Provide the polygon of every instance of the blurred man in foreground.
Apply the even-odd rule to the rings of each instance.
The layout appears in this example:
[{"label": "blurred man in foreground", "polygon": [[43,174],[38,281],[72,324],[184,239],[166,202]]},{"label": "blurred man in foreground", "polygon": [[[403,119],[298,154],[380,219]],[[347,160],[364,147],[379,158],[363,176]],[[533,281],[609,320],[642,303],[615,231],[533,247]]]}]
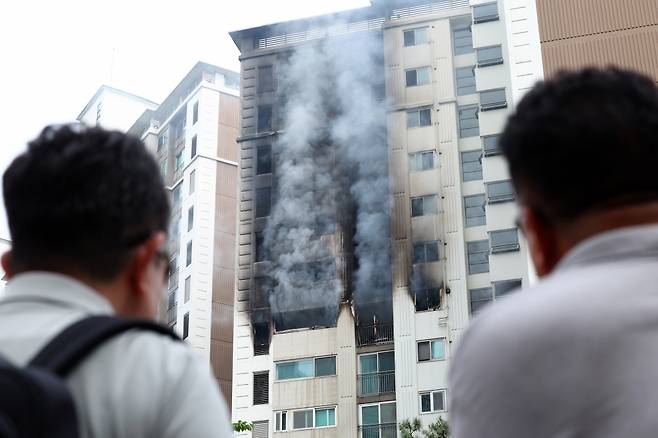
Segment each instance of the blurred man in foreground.
[{"label": "blurred man in foreground", "polygon": [[[121,317],[154,319],[165,287],[169,261],[165,246],[170,210],[158,165],[139,140],[118,132],[72,126],[46,128],[10,166],[4,175],[3,187],[13,247],[1,260],[10,281],[0,302],[0,356],[19,366],[25,365],[63,329],[92,315],[115,315]],[[103,343],[65,377],[73,398],[81,436],[114,438],[165,437],[226,437],[232,435],[226,407],[208,368],[187,345],[168,336],[143,330],[130,330]],[[62,346],[62,350],[75,343],[79,336]],[[45,420],[35,415],[34,422]]]},{"label": "blurred man in foreground", "polygon": [[658,90],[652,80],[626,70],[589,70],[564,74],[538,85],[525,96],[506,126],[501,142],[520,204],[519,222],[541,281],[534,287],[505,299],[477,317],[464,335],[453,360],[451,374],[451,427],[454,438],[482,438],[655,437],[658,429],[658,203]]}]

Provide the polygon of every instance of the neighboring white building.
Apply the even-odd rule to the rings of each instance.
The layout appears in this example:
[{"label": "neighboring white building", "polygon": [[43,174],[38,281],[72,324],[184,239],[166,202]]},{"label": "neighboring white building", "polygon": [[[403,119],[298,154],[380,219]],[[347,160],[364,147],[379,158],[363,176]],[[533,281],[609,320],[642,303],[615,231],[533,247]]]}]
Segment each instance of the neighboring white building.
[{"label": "neighboring white building", "polygon": [[235,278],[235,260],[238,169],[238,149],[236,141],[239,131],[239,74],[199,61],[156,109],[145,111],[127,132],[142,139],[159,163],[167,189],[171,191],[172,215],[169,247],[172,257],[172,270],[168,287],[168,298],[161,309],[161,319],[186,340],[211,366],[218,383],[230,406],[231,400],[234,284]]},{"label": "neighboring white building", "polygon": [[[8,240],[0,238],[0,255],[1,255],[8,251],[11,247],[11,242]],[[5,273],[1,265],[0,268],[0,295],[4,294],[3,293],[4,288],[6,284],[6,278]]]},{"label": "neighboring white building", "polygon": [[[517,209],[507,167],[496,146],[506,119],[524,93],[543,76],[535,0],[374,0],[369,8],[239,31],[231,34],[241,52],[242,77],[241,185],[235,313],[233,419],[254,422],[253,438],[293,436],[297,437],[386,438],[398,436],[398,423],[419,417],[424,426],[448,414],[448,367],[453,352],[472,315],[514,288],[532,282],[527,246],[515,224]],[[333,325],[278,331],[272,303],[278,304],[274,288],[267,286],[270,262],[263,258],[270,204],[276,203],[277,179],[276,147],[287,130],[280,106],[287,100],[283,75],[297,47],[314,44],[328,35],[344,37],[367,31],[381,38],[381,56],[389,105],[386,118],[391,195],[391,292],[392,324],[359,322],[348,292]],[[349,254],[350,228],[339,227],[329,238]],[[423,288],[414,287],[414,272],[422,272]],[[323,72],[309,70],[309,81],[316,80]]]},{"label": "neighboring white building", "polygon": [[128,130],[138,118],[142,115],[145,110],[155,110],[158,106],[158,104],[149,100],[107,85],[102,85],[77,117],[78,121],[88,126],[101,126],[107,129],[116,129],[124,132]]}]

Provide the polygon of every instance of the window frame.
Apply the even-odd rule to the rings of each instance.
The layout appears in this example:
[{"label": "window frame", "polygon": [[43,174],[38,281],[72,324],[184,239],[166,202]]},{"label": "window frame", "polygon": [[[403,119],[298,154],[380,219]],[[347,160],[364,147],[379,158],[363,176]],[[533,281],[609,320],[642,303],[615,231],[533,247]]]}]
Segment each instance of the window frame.
[{"label": "window frame", "polygon": [[[274,363],[275,377],[275,382],[287,382],[303,380],[315,379],[320,378],[333,377],[337,376],[337,363],[336,355],[328,355],[326,356],[322,356],[307,358],[303,358],[291,360],[278,361]],[[312,361],[313,376],[305,377],[298,377],[286,379],[280,379],[277,365],[297,362],[301,362],[303,361]],[[334,358],[334,362],[336,363],[335,370],[336,368],[335,374],[327,375],[317,376],[317,369],[316,360],[321,359],[326,359],[329,358]]]},{"label": "window frame", "polygon": [[[476,275],[490,272],[490,261],[489,257],[490,253],[490,243],[489,239],[483,239],[479,240],[466,242],[467,251],[466,251],[468,270],[468,275]],[[475,272],[474,273],[471,266],[485,265],[485,263],[472,263],[471,256],[476,255],[482,255],[486,255],[486,270]],[[484,244],[484,243],[488,244],[486,250],[480,250],[476,252],[471,252],[470,249],[473,246],[477,244]]]},{"label": "window frame", "polygon": [[[488,232],[489,238],[490,251],[492,255],[497,254],[501,254],[520,251],[520,247],[519,238],[518,228],[509,228],[511,229],[493,230]],[[516,238],[516,242],[501,244],[494,246],[493,242],[493,238],[494,234],[510,233],[514,231],[514,235]]]},{"label": "window frame", "polygon": [[[425,66],[423,67],[419,67],[407,69],[405,71],[405,85],[407,88],[427,85],[431,84],[431,70],[432,70],[430,66]],[[419,80],[419,71],[426,71],[427,73],[426,77],[427,81],[422,83]],[[409,82],[409,73],[414,72],[415,79],[415,83],[411,84]]]},{"label": "window frame", "polygon": [[[486,194],[482,193],[481,194],[469,195],[463,197],[464,207],[464,228],[471,228],[486,225],[486,209],[487,201]],[[476,216],[469,217],[468,213],[470,209],[479,208],[481,204],[473,205],[468,205],[468,200],[472,200],[476,198],[481,198],[482,202],[481,206],[484,214]],[[483,218],[482,223],[468,223],[469,219],[473,219],[475,218]]]},{"label": "window frame", "polygon": [[[500,109],[507,108],[508,104],[507,94],[505,86],[500,88],[496,88],[484,90],[479,91],[480,107],[480,112],[490,111]],[[483,97],[489,94],[497,93],[502,91],[504,96],[504,100],[494,101],[486,103],[482,103]]]},{"label": "window frame", "polygon": [[[487,199],[487,204],[494,204],[510,202],[514,202],[516,197],[514,192],[514,188],[511,180],[499,180],[497,181],[490,181],[485,183],[485,192]],[[492,197],[490,193],[490,188],[498,186],[503,184],[508,184],[511,189],[511,192],[500,195],[496,195]]]},{"label": "window frame", "polygon": [[[504,60],[502,48],[501,44],[496,45],[492,45],[483,47],[478,47],[476,50],[476,64],[478,68],[483,68],[498,65],[504,64]],[[480,60],[480,53],[486,50],[491,49],[496,49],[496,48],[500,50],[500,57],[493,57]]]},{"label": "window frame", "polygon": [[[284,432],[299,431],[315,429],[325,429],[334,427],[337,427],[338,421],[338,412],[337,405],[331,405],[327,406],[309,407],[302,408],[274,411],[274,432]],[[294,421],[294,413],[312,411],[312,426],[301,428],[295,428]],[[317,426],[317,415],[318,411],[334,411],[334,424],[325,426]],[[284,425],[284,416],[285,418],[285,428]]]},{"label": "window frame", "polygon": [[190,313],[189,311],[184,314],[183,321],[183,326],[182,339],[187,339],[189,336],[189,317]]},{"label": "window frame", "polygon": [[[274,77],[274,67],[272,63],[267,65],[261,65],[257,67],[257,91],[260,95],[260,93],[274,92],[276,88]],[[271,88],[266,88],[262,85],[267,82],[262,80],[265,78],[261,72],[268,69],[270,70],[270,78],[271,80],[269,84]]]},{"label": "window frame", "polygon": [[[429,287],[426,286],[421,288],[412,288],[412,292],[414,297],[414,305],[416,313],[436,311],[444,308],[444,297],[442,291],[442,287],[439,286]],[[430,291],[434,291],[436,290],[438,294],[438,306],[430,306],[426,309],[418,309],[418,296],[419,292],[425,292],[430,297]]]},{"label": "window frame", "polygon": [[[422,128],[432,126],[432,107],[423,107],[411,109],[406,111],[406,117],[407,129]],[[427,111],[429,114],[429,124],[421,124],[422,119],[421,114],[423,111]],[[410,115],[416,114],[416,121],[412,124],[409,123],[410,119]]]},{"label": "window frame", "polygon": [[[412,47],[424,44],[429,44],[430,40],[429,31],[429,26],[420,26],[422,27],[417,27],[409,29],[403,29],[403,47]],[[417,31],[424,31],[425,41],[417,42],[418,38],[417,37]],[[406,35],[412,32],[413,38],[413,43],[407,45],[407,40]]]},{"label": "window frame", "polygon": [[[461,165],[462,181],[465,182],[479,181],[483,180],[483,166],[482,164],[483,154],[481,149],[474,149],[476,150],[462,151],[460,154],[461,161]],[[465,165],[475,163],[479,163],[479,170],[469,171],[467,172],[465,169]],[[479,154],[478,160],[472,160],[466,161],[465,157],[470,156],[476,156],[474,155]],[[470,179],[466,179],[468,174]],[[471,176],[475,174],[475,177]]]},{"label": "window frame", "polygon": [[197,154],[198,141],[198,137],[196,134],[192,137],[191,142],[191,147],[190,156],[192,160]]},{"label": "window frame", "polygon": [[[381,405],[395,405],[395,410],[397,415],[397,400],[387,401],[371,403],[359,404],[358,407],[358,427],[379,426],[392,424],[396,423],[382,423]],[[363,424],[363,408],[373,407],[377,405],[378,419],[378,423],[374,424]]]},{"label": "window frame", "polygon": [[192,240],[191,240],[187,242],[186,251],[186,267],[189,267],[192,263],[192,257],[193,247]]},{"label": "window frame", "polygon": [[[436,168],[435,157],[435,150],[429,150],[427,151],[421,151],[408,154],[409,168],[409,172],[420,172],[434,169]],[[424,167],[425,160],[424,159],[425,156],[431,156],[431,160],[432,166],[427,168]],[[420,164],[420,166],[417,165]]]},{"label": "window frame", "polygon": [[[274,106],[271,104],[263,104],[257,106],[256,111],[256,132],[261,133],[274,132]],[[268,126],[261,125],[261,120],[265,118],[261,116],[261,111],[263,111],[267,108],[269,108],[269,122]]]},{"label": "window frame", "polygon": [[[447,337],[440,337],[438,338],[434,338],[422,340],[419,340],[416,342],[417,346],[416,350],[417,354],[417,363],[446,361],[448,357],[447,350]],[[443,343],[443,358],[433,358],[433,350],[432,346],[434,342],[437,342],[440,341]],[[429,359],[425,360],[421,360],[419,348],[421,344],[428,344],[429,348]]]},{"label": "window frame", "polygon": [[[412,247],[412,265],[424,263],[435,263],[440,261],[441,259],[439,240],[433,241],[423,241],[413,242]],[[429,260],[428,257],[428,248],[427,250],[429,244],[435,244],[436,246],[437,260]],[[415,257],[416,251],[416,247],[419,245],[423,245],[424,259],[418,262]]]},{"label": "window frame", "polygon": [[[415,197],[410,197],[411,218],[434,215],[438,215],[439,209],[438,194],[432,194],[430,195],[426,195]],[[420,214],[414,214],[414,201],[421,201],[421,208],[422,210]]]},{"label": "window frame", "polygon": [[[429,414],[436,413],[447,412],[447,393],[446,389],[440,389],[436,390],[425,391],[419,392],[419,410],[421,414]],[[435,409],[434,402],[434,394],[436,394],[441,392],[443,401],[443,409],[439,410]],[[429,395],[430,401],[430,411],[423,411],[422,404],[422,397],[425,395]]]},{"label": "window frame", "polygon": [[[452,28],[452,42],[453,56],[459,56],[467,54],[473,53],[474,49],[473,44],[472,29],[472,25],[469,23],[468,25],[462,24],[463,25],[458,25]],[[466,46],[460,45],[461,46],[456,46],[457,40],[456,32],[467,30],[470,36],[470,45]],[[465,38],[465,36],[461,36],[458,38]],[[465,47],[467,51],[463,51]]]},{"label": "window frame", "polygon": [[[487,135],[481,136],[483,155],[485,157],[489,157],[503,154],[499,146],[499,141],[502,134],[491,134]],[[488,139],[495,139],[495,146],[493,147],[487,144]]]},{"label": "window frame", "polygon": [[[479,105],[476,104],[472,105],[467,105],[459,106],[457,109],[459,136],[460,139],[464,138],[468,138],[475,137],[480,135],[480,131],[479,116],[480,110]],[[475,110],[474,118],[477,122],[477,127],[462,127],[462,123],[473,119],[472,117],[461,117],[463,112]],[[470,134],[471,130],[478,130],[474,134]]]},{"label": "window frame", "polygon": [[[256,175],[263,175],[272,174],[273,172],[272,148],[271,144],[264,144],[256,147]],[[269,159],[267,161],[268,166],[263,166],[266,168],[261,169],[262,158],[267,155],[269,155]]]},{"label": "window frame", "polygon": [[[265,218],[270,216],[272,211],[272,186],[265,186],[263,187],[255,188],[254,193],[254,206],[253,210],[255,219],[261,218]],[[259,193],[263,193],[267,191],[269,195],[267,201],[268,201],[268,205],[266,209],[268,211],[259,211],[258,205]],[[260,195],[264,197],[266,195]],[[264,202],[264,199],[260,200]],[[261,207],[262,209],[265,207]]]},{"label": "window frame", "polygon": [[[478,93],[477,92],[475,74],[475,65],[470,66],[455,68],[455,80],[456,96],[465,96]],[[460,85],[460,78],[463,82],[464,79],[472,79],[472,84],[466,85]],[[458,72],[466,71],[470,71],[472,72],[472,76],[464,76],[460,77]],[[460,92],[460,89],[464,89],[466,88],[468,92]]]},{"label": "window frame", "polygon": [[193,104],[192,115],[192,125],[196,124],[198,122],[199,114],[199,102],[198,100]]},{"label": "window frame", "polygon": [[[492,2],[480,4],[473,6],[471,11],[473,19],[473,24],[478,24],[495,21],[498,21],[500,17],[500,14],[497,1]],[[494,14],[491,13],[479,16],[477,16],[476,11],[479,8],[484,8],[492,5],[496,5],[496,13]]]}]

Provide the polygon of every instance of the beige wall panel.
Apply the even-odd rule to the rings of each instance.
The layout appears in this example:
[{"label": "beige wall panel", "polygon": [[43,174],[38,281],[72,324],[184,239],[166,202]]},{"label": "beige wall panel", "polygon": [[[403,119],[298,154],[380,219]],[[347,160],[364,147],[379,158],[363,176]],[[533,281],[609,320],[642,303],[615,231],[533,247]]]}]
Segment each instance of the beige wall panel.
[{"label": "beige wall panel", "polygon": [[429,215],[413,218],[411,222],[412,234],[412,241],[415,242],[431,241],[436,240],[443,240],[443,228],[441,215]]},{"label": "beige wall panel", "polygon": [[402,111],[397,111],[388,114],[387,119],[388,145],[390,150],[395,151],[406,148],[406,113]]},{"label": "beige wall panel", "polygon": [[273,360],[276,361],[323,356],[332,355],[336,355],[336,328],[326,328],[328,329],[307,330],[275,334],[272,340],[272,346]]},{"label": "beige wall panel", "polygon": [[272,398],[271,403],[273,411],[305,407],[326,406],[336,405],[338,403],[337,388],[337,377],[324,377],[319,378],[280,382],[274,382],[272,390]]},{"label": "beige wall panel", "polygon": [[434,194],[438,194],[439,184],[439,175],[436,169],[424,171],[418,171],[409,173],[409,182],[410,180],[409,194],[413,197]]},{"label": "beige wall panel", "polygon": [[391,220],[392,239],[396,240],[405,239],[409,236],[407,230],[409,226],[410,217],[409,202],[408,198],[405,193],[393,197],[393,206]]},{"label": "beige wall panel", "polygon": [[408,157],[404,150],[398,150],[390,153],[390,160],[389,164],[390,168],[390,178],[391,190],[394,195],[407,192],[408,170],[409,167],[408,162]]},{"label": "beige wall panel", "polygon": [[434,125],[437,121],[437,112],[432,110],[432,120],[433,124],[431,126],[407,129],[407,138],[408,152],[410,153],[432,149],[434,146]]},{"label": "beige wall panel", "polygon": [[451,233],[457,232],[461,224],[463,213],[462,204],[462,200],[457,189],[454,187],[448,187],[443,190],[444,199],[442,201],[444,205],[443,209],[445,222],[446,232]]},{"label": "beige wall panel", "polygon": [[410,256],[409,252],[410,248],[407,240],[402,240],[393,242],[392,250],[393,266],[392,278],[394,287],[407,287],[409,276]]}]

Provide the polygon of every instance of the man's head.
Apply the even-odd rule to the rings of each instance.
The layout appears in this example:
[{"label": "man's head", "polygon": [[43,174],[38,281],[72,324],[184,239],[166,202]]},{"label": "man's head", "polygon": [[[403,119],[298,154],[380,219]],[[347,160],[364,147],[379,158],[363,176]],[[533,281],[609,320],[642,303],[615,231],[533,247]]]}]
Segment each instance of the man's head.
[{"label": "man's head", "polygon": [[46,127],[36,139],[29,143],[27,151],[14,160],[3,176],[3,190],[12,242],[12,251],[2,259],[3,267],[12,276],[27,271],[50,271],[72,276],[94,287],[109,298],[118,313],[133,316],[152,317],[156,314],[168,262],[163,252],[170,211],[168,200],[157,164],[139,140],[121,133],[74,125],[59,127]]},{"label": "man's head", "polygon": [[626,226],[658,222],[658,90],[651,80],[636,73],[614,69],[602,70],[588,69],[583,71],[559,74],[556,78],[536,85],[521,101],[514,115],[510,118],[499,143],[508,163],[521,208],[521,220],[538,273],[544,275],[552,271],[564,254],[581,241],[601,232]]}]

